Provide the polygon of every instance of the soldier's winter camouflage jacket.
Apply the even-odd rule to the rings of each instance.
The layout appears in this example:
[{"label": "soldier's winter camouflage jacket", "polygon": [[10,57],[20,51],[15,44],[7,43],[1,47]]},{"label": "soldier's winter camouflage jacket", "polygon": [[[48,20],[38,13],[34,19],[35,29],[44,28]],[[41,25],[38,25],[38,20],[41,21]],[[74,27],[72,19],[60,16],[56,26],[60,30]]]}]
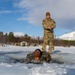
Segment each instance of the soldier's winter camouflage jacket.
[{"label": "soldier's winter camouflage jacket", "polygon": [[[53,33],[53,29],[54,28],[56,27],[56,23],[55,22],[52,18],[48,18],[47,20],[47,18],[43,20],[42,23],[44,30],[45,34],[46,33],[50,32]],[[53,27],[52,29],[48,29],[48,27],[49,27],[52,26]]]},{"label": "soldier's winter camouflage jacket", "polygon": [[42,51],[42,53],[39,61],[35,61],[34,57],[35,59],[34,52],[27,55],[25,61],[25,63],[37,63],[50,62],[51,61],[51,57],[49,53],[45,51]]}]

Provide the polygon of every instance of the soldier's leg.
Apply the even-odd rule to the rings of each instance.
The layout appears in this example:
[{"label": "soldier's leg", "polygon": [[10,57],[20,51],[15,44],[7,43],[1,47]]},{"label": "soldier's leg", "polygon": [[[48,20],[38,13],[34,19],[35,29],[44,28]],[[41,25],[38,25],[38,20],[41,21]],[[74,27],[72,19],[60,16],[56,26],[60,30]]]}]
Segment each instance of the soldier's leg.
[{"label": "soldier's leg", "polygon": [[50,33],[49,38],[50,39],[49,42],[49,53],[52,54],[52,50],[54,50],[54,34],[52,33]]},{"label": "soldier's leg", "polygon": [[44,34],[44,41],[42,46],[42,50],[45,51],[46,51],[46,47],[48,43],[48,34]]}]

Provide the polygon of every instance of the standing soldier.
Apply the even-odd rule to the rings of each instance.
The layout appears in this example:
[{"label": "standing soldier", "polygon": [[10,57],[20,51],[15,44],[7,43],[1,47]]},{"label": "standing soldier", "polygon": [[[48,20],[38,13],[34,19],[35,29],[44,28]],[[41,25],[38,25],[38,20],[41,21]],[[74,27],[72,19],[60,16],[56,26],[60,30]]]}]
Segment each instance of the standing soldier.
[{"label": "standing soldier", "polygon": [[42,50],[45,51],[46,51],[46,47],[49,43],[49,53],[52,54],[52,50],[54,50],[54,33],[53,29],[56,27],[56,23],[55,22],[51,17],[50,13],[48,11],[46,14],[46,18],[44,19],[42,23],[44,30],[44,40]]}]

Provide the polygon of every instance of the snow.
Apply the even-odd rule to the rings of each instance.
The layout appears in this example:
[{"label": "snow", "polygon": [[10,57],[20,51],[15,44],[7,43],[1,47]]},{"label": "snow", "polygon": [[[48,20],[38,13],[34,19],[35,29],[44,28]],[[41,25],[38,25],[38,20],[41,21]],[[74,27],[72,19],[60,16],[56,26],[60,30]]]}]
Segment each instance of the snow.
[{"label": "snow", "polygon": [[63,40],[75,40],[75,31],[72,32],[64,34],[62,36],[56,37]]},{"label": "snow", "polygon": [[14,32],[14,36],[17,37],[23,36],[26,35],[22,32]]},{"label": "snow", "polygon": [[[27,64],[18,62],[16,63],[10,61],[10,56],[13,57],[17,58],[15,57],[21,58],[25,57],[27,54],[28,53],[33,51],[38,48],[42,49],[41,48],[41,46],[35,47],[32,46],[28,47],[13,46],[9,46],[3,47],[0,46],[0,75],[75,75],[75,47],[55,47],[55,50],[54,50],[52,55],[50,55],[54,58],[57,58],[57,60],[65,62],[62,64],[54,63],[50,63],[36,64]],[[56,57],[53,57],[54,56]]]}]

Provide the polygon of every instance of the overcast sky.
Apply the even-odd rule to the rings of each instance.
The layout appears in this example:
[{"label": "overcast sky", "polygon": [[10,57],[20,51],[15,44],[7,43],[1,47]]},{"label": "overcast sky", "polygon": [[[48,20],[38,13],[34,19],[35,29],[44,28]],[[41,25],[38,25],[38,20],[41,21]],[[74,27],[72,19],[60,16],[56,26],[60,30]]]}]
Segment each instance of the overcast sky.
[{"label": "overcast sky", "polygon": [[75,29],[75,7],[74,9],[75,5],[75,0],[0,0],[0,31],[7,32],[11,32],[9,31],[16,32],[22,32],[26,34],[37,36],[43,36],[42,20],[45,18],[45,14],[48,10],[51,14],[51,17],[55,20],[56,24],[55,33],[56,36],[61,35],[67,32],[74,31]]}]

